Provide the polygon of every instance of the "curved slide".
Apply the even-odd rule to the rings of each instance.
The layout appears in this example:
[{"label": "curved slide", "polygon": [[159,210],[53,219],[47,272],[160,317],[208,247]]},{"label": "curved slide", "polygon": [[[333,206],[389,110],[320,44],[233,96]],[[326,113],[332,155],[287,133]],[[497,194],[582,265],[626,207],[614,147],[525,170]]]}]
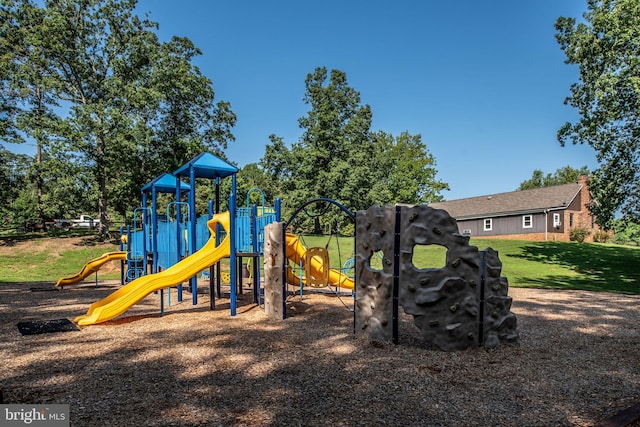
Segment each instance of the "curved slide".
[{"label": "curved slide", "polygon": [[[305,266],[306,260],[306,249],[295,234],[286,233],[286,256],[298,266],[302,260],[303,267]],[[354,289],[354,281],[350,278],[339,271],[334,269],[329,269],[329,284],[336,287],[341,287],[350,289]],[[323,276],[324,267],[322,260],[317,257],[313,257],[311,260],[311,272],[313,276],[319,278]]]},{"label": "curved slide", "polygon": [[97,271],[105,264],[110,261],[117,260],[127,260],[127,252],[123,251],[118,251],[116,252],[111,252],[105,253],[99,257],[89,261],[85,264],[80,272],[72,276],[59,279],[55,286],[59,286],[62,287],[68,285],[76,284],[83,280],[91,274]]},{"label": "curved slide", "polygon": [[[207,224],[211,234],[211,238],[201,249],[169,268],[158,273],[141,277],[124,286],[105,298],[92,304],[86,315],[77,317],[73,320],[80,325],[89,325],[104,322],[122,314],[149,294],[155,291],[180,284],[204,269],[209,267],[221,259],[230,256],[230,244],[229,240],[230,216],[228,212],[216,214]],[[221,224],[227,232],[223,241],[216,247],[215,231],[217,223]]]}]

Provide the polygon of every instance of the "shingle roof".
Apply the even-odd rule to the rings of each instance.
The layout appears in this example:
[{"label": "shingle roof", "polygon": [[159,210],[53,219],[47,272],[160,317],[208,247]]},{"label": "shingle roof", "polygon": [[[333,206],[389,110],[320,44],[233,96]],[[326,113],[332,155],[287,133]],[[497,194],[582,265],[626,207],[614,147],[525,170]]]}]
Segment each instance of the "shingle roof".
[{"label": "shingle roof", "polygon": [[580,192],[583,184],[572,183],[555,186],[488,195],[442,202],[430,203],[431,207],[445,210],[453,217],[457,219],[468,219],[477,217],[500,216],[519,213],[538,212],[545,210],[565,209]]}]

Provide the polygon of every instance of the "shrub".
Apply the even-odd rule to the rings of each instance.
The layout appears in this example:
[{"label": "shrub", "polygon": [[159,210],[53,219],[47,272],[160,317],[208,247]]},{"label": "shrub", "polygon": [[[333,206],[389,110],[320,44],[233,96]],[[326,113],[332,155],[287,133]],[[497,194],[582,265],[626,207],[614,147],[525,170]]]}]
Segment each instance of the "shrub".
[{"label": "shrub", "polygon": [[606,231],[600,230],[594,234],[593,238],[594,242],[603,243],[607,243],[610,239],[611,236]]},{"label": "shrub", "polygon": [[579,227],[577,227],[570,230],[570,240],[573,241],[580,242],[584,242],[587,236],[589,236],[590,232],[587,228]]}]

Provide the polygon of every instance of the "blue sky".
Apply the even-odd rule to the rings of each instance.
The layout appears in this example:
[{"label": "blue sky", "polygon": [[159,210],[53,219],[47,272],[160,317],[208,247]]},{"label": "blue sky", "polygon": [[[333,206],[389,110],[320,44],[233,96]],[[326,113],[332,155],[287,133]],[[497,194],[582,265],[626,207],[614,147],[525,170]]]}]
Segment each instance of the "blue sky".
[{"label": "blue sky", "polygon": [[237,140],[229,145],[227,156],[241,166],[261,159],[270,133],[283,137],[287,145],[297,141],[301,133],[296,120],[307,113],[309,107],[303,103],[305,76],[319,66],[345,71],[350,86],[360,92],[362,104],[370,104],[373,114],[373,128],[397,135],[404,131],[419,135],[437,161],[438,178],[451,186],[443,195],[448,200],[514,190],[538,168],[549,174],[564,166],[596,168],[595,152],[587,146],[560,146],[555,135],[562,123],[575,120],[578,112],[563,103],[571,84],[577,81],[577,68],[564,63],[565,57],[554,37],[554,21],[561,16],[580,17],[586,9],[586,0],[494,0],[490,1],[374,0],[273,1],[253,0],[140,0],[138,6],[139,13],[150,12],[150,18],[160,24],[160,38],[167,41],[172,35],[187,36],[204,52],[195,62],[212,81],[217,100],[229,101],[239,120],[233,132]]}]

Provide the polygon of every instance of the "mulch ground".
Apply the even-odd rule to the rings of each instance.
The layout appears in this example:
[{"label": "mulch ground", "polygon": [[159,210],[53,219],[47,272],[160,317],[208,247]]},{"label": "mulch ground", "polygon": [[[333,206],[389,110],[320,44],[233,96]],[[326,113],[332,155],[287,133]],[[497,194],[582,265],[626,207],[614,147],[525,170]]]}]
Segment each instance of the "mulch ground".
[{"label": "mulch ground", "polygon": [[298,426],[387,426],[593,426],[640,402],[640,296],[574,291],[510,289],[520,335],[520,345],[446,353],[426,344],[409,316],[401,315],[399,345],[369,341],[353,332],[352,298],[320,294],[290,297],[288,320],[269,320],[260,308],[251,303],[249,290],[240,297],[237,316],[230,317],[228,297],[216,301],[216,311],[209,310],[209,295],[198,295],[199,303],[193,307],[189,292],[179,304],[174,290],[164,316],[159,315],[159,294],[152,294],[119,318],[75,331],[21,335],[17,323],[69,319],[85,313],[90,304],[119,288],[116,282],[86,283],[56,291],[34,291],[30,288],[46,288],[53,283],[0,283],[0,357],[0,387],[5,403],[70,404],[72,426]]}]

